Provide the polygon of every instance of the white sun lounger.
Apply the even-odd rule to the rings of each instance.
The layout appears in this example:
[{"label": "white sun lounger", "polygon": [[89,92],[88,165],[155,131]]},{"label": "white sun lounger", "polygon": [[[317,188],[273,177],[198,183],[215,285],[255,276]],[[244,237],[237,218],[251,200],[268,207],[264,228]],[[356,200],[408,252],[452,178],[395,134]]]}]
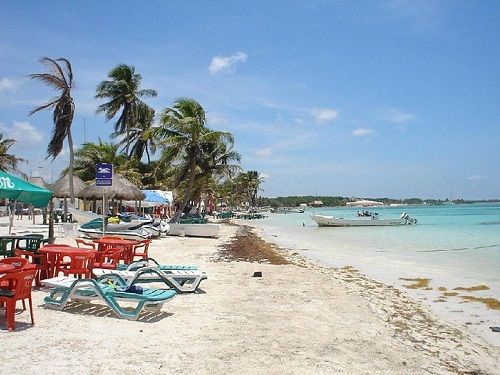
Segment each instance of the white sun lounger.
[{"label": "white sun lounger", "polygon": [[206,273],[196,270],[163,270],[156,267],[144,267],[137,270],[114,270],[97,268],[92,271],[94,275],[99,278],[105,275],[118,275],[128,282],[130,284],[138,283],[163,282],[178,292],[184,293],[195,292],[202,280],[208,279]]}]

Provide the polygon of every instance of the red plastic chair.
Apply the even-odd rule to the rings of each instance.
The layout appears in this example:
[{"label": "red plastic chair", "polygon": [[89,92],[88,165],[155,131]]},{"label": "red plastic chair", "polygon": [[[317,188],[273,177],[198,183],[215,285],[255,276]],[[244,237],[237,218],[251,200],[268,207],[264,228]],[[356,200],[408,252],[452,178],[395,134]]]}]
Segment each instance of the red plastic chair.
[{"label": "red plastic chair", "polygon": [[[25,266],[29,264],[29,260],[21,257],[10,257],[8,258],[0,259],[0,263],[5,264],[9,264],[15,267],[16,270],[20,270],[24,268]],[[35,268],[34,264],[33,266],[33,270]]]},{"label": "red plastic chair", "polygon": [[[36,266],[28,262],[28,260],[20,257],[10,257],[8,258],[0,259],[0,263],[12,265],[15,269],[8,273],[19,271],[24,269],[25,268],[32,269],[36,269]],[[2,282],[1,284],[0,282],[0,287],[10,286],[6,282]]]},{"label": "red plastic chair", "polygon": [[151,242],[151,240],[141,240],[139,244],[134,246],[133,248],[132,261],[134,261],[136,257],[143,259],[145,259],[149,258],[148,251],[149,245]]},{"label": "red plastic chair", "polygon": [[38,271],[36,278],[36,285],[40,287],[40,279],[44,279],[49,277],[48,272],[48,268],[46,256],[44,254],[36,253],[27,250],[15,249],[16,258],[23,258],[35,266]]},{"label": "red plastic chair", "polygon": [[94,253],[85,253],[81,253],[73,254],[69,254],[62,256],[58,257],[55,268],[55,275],[53,276],[58,276],[61,271],[65,277],[66,276],[72,275],[77,278],[90,278],[95,257]]},{"label": "red plastic chair", "polygon": [[84,248],[96,249],[95,243],[91,242],[82,239],[76,238],[78,239],[75,239],[77,246],[77,247]]},{"label": "red plastic chair", "polygon": [[118,264],[119,264],[120,260],[124,260],[126,256],[126,251],[122,249],[116,248],[109,248],[96,254],[96,263],[95,261],[92,268],[115,269]]},{"label": "red plastic chair", "polygon": [[0,278],[0,284],[7,282],[11,287],[0,289],[0,303],[6,305],[6,315],[7,327],[9,331],[13,331],[15,328],[15,314],[16,302],[19,300],[23,300],[28,299],[30,308],[31,324],[34,325],[34,320],[31,293],[31,288],[34,278],[35,280],[37,269],[30,269],[6,274]]}]

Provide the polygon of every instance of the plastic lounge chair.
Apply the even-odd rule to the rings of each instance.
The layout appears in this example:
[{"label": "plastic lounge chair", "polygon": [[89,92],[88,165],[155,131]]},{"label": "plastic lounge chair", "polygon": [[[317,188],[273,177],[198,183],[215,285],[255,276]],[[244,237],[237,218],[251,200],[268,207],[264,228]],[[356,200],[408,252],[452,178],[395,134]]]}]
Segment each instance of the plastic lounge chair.
[{"label": "plastic lounge chair", "polygon": [[194,265],[170,265],[172,264],[163,265],[159,264],[155,259],[151,258],[147,258],[140,260],[136,261],[129,264],[121,264],[117,265],[116,269],[121,270],[125,270],[132,271],[137,270],[144,267],[156,267],[162,270],[196,270],[199,268]]},{"label": "plastic lounge chair", "polygon": [[[88,279],[77,279],[69,277],[58,277],[51,279],[44,280],[42,284],[46,287],[55,287],[48,296],[44,298],[45,307],[62,311],[70,300],[82,301],[101,300],[105,302],[119,318],[131,320],[136,320],[144,308],[154,311],[159,311],[165,302],[171,299],[176,295],[176,291],[148,288],[142,289],[142,293],[138,293],[128,292],[130,285],[123,279],[117,275],[106,275],[98,280]],[[137,306],[131,310],[130,308],[125,309],[117,302],[120,300],[131,302],[137,302]]]},{"label": "plastic lounge chair", "polygon": [[207,279],[207,275],[203,272],[196,270],[162,270],[156,267],[143,267],[137,270],[117,270],[101,269],[97,268],[92,270],[94,276],[99,278],[106,275],[118,275],[125,280],[131,285],[137,283],[141,283],[162,282],[179,292],[184,293],[195,292],[198,287],[203,280]]}]

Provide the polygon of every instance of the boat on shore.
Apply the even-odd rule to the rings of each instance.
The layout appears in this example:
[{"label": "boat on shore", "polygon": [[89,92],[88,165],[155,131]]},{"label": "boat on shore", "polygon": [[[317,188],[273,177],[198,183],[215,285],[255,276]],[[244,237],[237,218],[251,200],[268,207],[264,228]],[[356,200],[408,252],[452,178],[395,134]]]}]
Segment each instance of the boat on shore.
[{"label": "boat on shore", "polygon": [[182,236],[203,237],[216,237],[221,229],[219,224],[206,223],[208,224],[195,224],[173,223],[169,224],[170,229],[168,235]]},{"label": "boat on shore", "polygon": [[312,218],[317,224],[320,227],[348,227],[371,226],[390,226],[409,225],[416,224],[418,220],[411,218],[407,213],[402,213],[401,217],[396,219],[380,219],[377,214],[372,216],[366,217],[361,217],[358,219],[353,219],[337,218],[333,216],[319,215],[313,215]]}]

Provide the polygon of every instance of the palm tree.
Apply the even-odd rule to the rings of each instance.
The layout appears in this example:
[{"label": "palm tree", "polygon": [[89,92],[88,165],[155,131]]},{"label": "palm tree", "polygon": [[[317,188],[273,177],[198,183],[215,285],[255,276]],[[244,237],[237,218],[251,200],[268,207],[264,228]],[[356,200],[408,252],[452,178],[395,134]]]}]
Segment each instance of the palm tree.
[{"label": "palm tree", "polygon": [[160,118],[161,127],[155,128],[155,134],[160,140],[160,144],[163,148],[159,165],[171,164],[175,182],[173,187],[178,188],[185,180],[183,199],[171,221],[176,222],[185,208],[192,195],[195,184],[197,174],[203,174],[204,170],[211,157],[210,152],[214,150],[214,144],[223,143],[233,145],[233,136],[229,133],[217,131],[213,131],[206,126],[206,119],[205,112],[201,105],[193,99],[181,98],[174,103],[173,107],[165,109]]},{"label": "palm tree", "polygon": [[52,59],[47,57],[42,57],[39,61],[48,68],[49,73],[38,73],[29,75],[30,78],[39,80],[56,90],[60,91],[60,96],[55,98],[49,102],[38,107],[31,111],[30,115],[45,109],[53,108],[53,119],[54,127],[52,133],[52,137],[47,148],[47,158],[52,157],[54,159],[61,153],[65,139],[67,138],[70,158],[69,163],[69,176],[70,200],[73,205],[75,201],[73,182],[73,168],[74,156],[73,143],[71,129],[75,108],[74,102],[70,92],[73,87],[73,74],[71,64],[67,59],[63,58]]},{"label": "palm tree", "polygon": [[[150,107],[143,103],[138,106],[137,115],[135,126],[129,129],[129,136],[118,143],[120,146],[124,146],[125,151],[128,144],[132,144],[128,158],[135,157],[137,160],[141,160],[146,152],[148,166],[151,162],[151,157],[150,152],[153,153],[156,151],[156,144],[155,139],[151,130],[156,112]],[[119,134],[113,134],[113,136],[117,136]]]},{"label": "palm tree", "polygon": [[26,161],[25,159],[17,157],[11,154],[9,154],[9,150],[12,145],[17,142],[16,140],[7,138],[3,139],[3,135],[4,134],[0,133],[0,170],[8,172],[12,172],[21,173],[18,168],[19,163],[25,163]]},{"label": "palm tree", "polygon": [[258,171],[251,170],[243,173],[239,174],[236,179],[236,189],[241,196],[252,206],[255,206],[256,200],[257,195],[263,180]]},{"label": "palm tree", "polygon": [[262,184],[263,180],[258,171],[252,170],[246,172],[247,176],[248,190],[249,188],[250,196],[250,201],[252,206],[255,206],[258,192],[260,190],[260,185]]},{"label": "palm tree", "polygon": [[[113,164],[114,172],[118,173],[126,178],[137,186],[142,186],[141,175],[138,170],[138,163],[136,159],[128,160],[125,154],[119,152],[119,145],[110,143],[102,142],[99,138],[99,143],[86,143],[75,153],[75,163],[74,170],[76,175],[84,181],[91,181],[95,179],[95,165],[101,162]],[[63,174],[67,171],[62,171]]]},{"label": "palm tree", "polygon": [[121,113],[114,126],[114,135],[121,135],[126,134],[126,156],[130,158],[129,150],[130,140],[130,130],[135,124],[138,117],[138,112],[141,106],[145,105],[140,98],[157,97],[157,91],[150,89],[139,89],[142,77],[140,74],[136,73],[133,66],[124,64],[120,64],[111,70],[108,76],[109,79],[101,82],[97,87],[95,98],[101,98],[110,99],[109,101],[99,106],[96,113],[105,113],[106,121],[108,121],[115,117],[121,109]]}]

